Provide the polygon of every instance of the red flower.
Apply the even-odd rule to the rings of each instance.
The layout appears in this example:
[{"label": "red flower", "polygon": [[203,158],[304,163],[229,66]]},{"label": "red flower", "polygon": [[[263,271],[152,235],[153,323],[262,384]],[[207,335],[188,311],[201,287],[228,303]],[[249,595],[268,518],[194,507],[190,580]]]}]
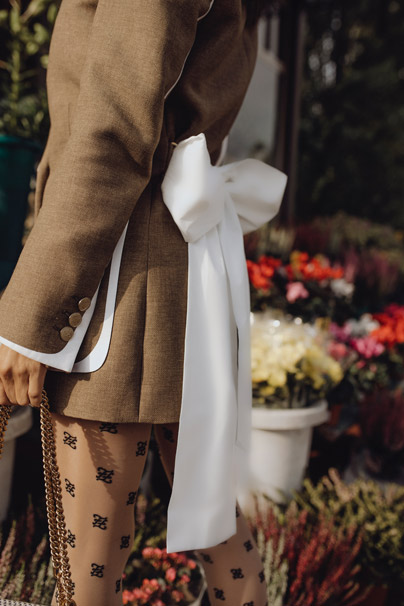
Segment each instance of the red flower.
[{"label": "red flower", "polygon": [[377,341],[387,346],[392,347],[400,343],[404,343],[404,307],[396,304],[391,304],[385,308],[383,312],[372,315],[379,322],[380,327],[371,332],[371,336]]}]

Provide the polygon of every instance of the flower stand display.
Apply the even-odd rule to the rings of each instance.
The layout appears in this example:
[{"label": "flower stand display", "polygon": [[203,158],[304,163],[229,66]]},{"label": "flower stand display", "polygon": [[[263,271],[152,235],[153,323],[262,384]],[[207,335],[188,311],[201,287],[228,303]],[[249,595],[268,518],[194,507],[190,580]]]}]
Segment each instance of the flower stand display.
[{"label": "flower stand display", "polygon": [[6,518],[9,508],[15,456],[16,438],[30,430],[32,423],[32,408],[28,407],[19,407],[14,410],[8,423],[2,457],[0,461],[0,523]]},{"label": "flower stand display", "polygon": [[250,462],[250,472],[251,490],[264,493],[276,502],[282,502],[291,497],[292,491],[298,490],[301,486],[309,459],[313,427],[327,421],[329,417],[327,401],[320,401],[308,408],[292,409],[269,409],[253,408],[252,415],[252,432]]}]

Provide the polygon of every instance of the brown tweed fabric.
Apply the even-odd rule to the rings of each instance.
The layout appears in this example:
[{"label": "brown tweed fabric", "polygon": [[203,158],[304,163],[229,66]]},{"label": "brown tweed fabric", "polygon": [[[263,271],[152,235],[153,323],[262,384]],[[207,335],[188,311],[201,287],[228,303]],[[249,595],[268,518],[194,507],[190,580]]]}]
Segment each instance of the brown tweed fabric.
[{"label": "brown tweed fabric", "polygon": [[237,114],[252,74],[256,55],[256,29],[245,28],[245,11],[241,0],[216,0],[206,16],[211,0],[62,0],[51,41],[47,82],[51,127],[47,143],[39,168],[35,195],[36,221],[0,305],[0,335],[16,343],[44,353],[58,353],[65,345],[59,334],[80,299],[93,296],[101,278],[102,285],[93,318],[79,354],[83,358],[92,348],[101,329],[109,261],[125,225],[129,221],[120,273],[113,331],[108,357],[101,369],[91,374],[48,372],[46,383],[55,410],[68,415],[112,422],[178,422],[181,398],[187,291],[187,246],[163,202],[159,186],[173,149],[171,143],[204,131],[213,162],[218,156],[221,144]]}]

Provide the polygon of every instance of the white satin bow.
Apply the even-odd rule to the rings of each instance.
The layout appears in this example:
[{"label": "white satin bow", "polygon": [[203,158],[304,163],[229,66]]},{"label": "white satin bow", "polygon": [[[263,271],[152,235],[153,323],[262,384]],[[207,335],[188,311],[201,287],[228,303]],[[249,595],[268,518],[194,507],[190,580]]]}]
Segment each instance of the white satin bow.
[{"label": "white satin bow", "polygon": [[173,485],[168,509],[167,552],[208,548],[225,540],[236,532],[235,506],[240,466],[246,466],[249,448],[251,420],[250,307],[249,286],[242,234],[256,229],[274,217],[278,211],[284,192],[287,178],[283,173],[257,160],[250,159],[218,167],[211,165],[205,137],[203,133],[179,143],[174,151],[162,184],[163,199],[188,245],[188,291],[182,400]]}]

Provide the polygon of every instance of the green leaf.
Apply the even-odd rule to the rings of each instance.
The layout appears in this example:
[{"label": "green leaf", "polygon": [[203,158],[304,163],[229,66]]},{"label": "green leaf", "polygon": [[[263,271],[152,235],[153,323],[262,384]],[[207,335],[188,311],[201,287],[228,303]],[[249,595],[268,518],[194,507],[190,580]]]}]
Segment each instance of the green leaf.
[{"label": "green leaf", "polygon": [[54,3],[50,5],[47,12],[47,18],[48,22],[52,24],[55,20],[58,12],[58,8],[56,4]]},{"label": "green leaf", "polygon": [[0,25],[2,25],[6,23],[8,19],[8,14],[9,14],[7,10],[0,10]]},{"label": "green leaf", "polygon": [[33,16],[37,16],[41,14],[44,10],[45,8],[45,4],[44,0],[31,0],[31,1],[26,10],[24,14],[26,15],[27,20],[33,17]]},{"label": "green leaf", "polygon": [[26,47],[25,46],[27,54],[32,55],[38,52],[39,47],[38,43],[34,41],[29,41],[31,42],[27,42]]},{"label": "green leaf", "polygon": [[40,45],[45,43],[49,38],[49,35],[48,31],[43,25],[39,23],[35,23],[33,27],[34,31],[34,38],[36,42]]},{"label": "green leaf", "polygon": [[47,54],[40,56],[40,62],[41,66],[45,69],[47,69],[48,65],[48,54]]},{"label": "green leaf", "polygon": [[20,13],[14,8],[10,11],[10,28],[12,33],[17,34],[21,31]]}]

